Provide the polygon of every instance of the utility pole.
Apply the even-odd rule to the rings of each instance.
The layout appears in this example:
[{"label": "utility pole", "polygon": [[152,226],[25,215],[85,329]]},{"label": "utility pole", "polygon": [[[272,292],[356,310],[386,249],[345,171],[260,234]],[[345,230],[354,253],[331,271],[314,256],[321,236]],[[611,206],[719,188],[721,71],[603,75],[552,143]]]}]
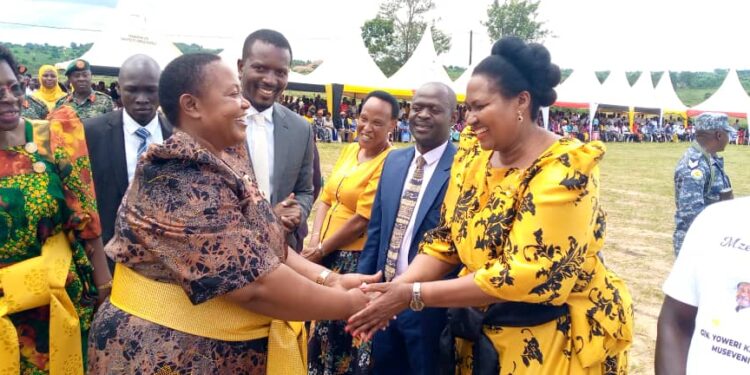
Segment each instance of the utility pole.
[{"label": "utility pole", "polygon": [[473,30],[470,30],[469,51],[469,65],[470,67],[472,63],[473,41]]}]

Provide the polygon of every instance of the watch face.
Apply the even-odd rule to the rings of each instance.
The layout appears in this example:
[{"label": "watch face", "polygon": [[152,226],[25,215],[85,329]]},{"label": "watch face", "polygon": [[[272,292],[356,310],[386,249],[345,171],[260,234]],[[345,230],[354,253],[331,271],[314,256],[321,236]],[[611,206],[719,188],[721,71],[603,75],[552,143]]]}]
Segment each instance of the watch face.
[{"label": "watch face", "polygon": [[418,301],[412,300],[410,303],[410,308],[414,311],[421,311],[424,307],[424,303],[420,301]]}]

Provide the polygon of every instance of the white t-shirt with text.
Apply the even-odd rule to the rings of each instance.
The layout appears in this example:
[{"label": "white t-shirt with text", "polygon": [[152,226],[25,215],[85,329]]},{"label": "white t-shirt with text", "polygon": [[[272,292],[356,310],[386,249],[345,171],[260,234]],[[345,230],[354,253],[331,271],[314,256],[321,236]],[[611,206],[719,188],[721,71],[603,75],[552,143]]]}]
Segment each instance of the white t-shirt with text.
[{"label": "white t-shirt with text", "polygon": [[663,286],[664,293],[683,303],[697,307],[697,314],[687,362],[687,374],[750,374],[750,216],[750,197],[717,203],[708,207],[695,219],[686,235],[682,249],[671,273]]}]

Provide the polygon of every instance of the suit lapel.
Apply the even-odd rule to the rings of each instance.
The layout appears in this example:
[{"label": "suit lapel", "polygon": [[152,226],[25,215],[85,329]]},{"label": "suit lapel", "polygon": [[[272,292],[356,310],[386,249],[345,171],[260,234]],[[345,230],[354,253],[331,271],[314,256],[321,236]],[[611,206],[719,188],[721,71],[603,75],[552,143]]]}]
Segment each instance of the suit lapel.
[{"label": "suit lapel", "polygon": [[[427,213],[433,205],[436,199],[440,193],[444,184],[449,180],[451,167],[455,153],[455,147],[449,142],[439,161],[437,166],[427,186],[422,187],[425,189],[423,197],[418,208],[417,216],[414,225],[414,229],[412,233],[416,234],[421,225],[424,220]],[[410,260],[414,255],[410,254]]]},{"label": "suit lapel", "polygon": [[114,115],[110,117],[108,124],[110,133],[109,136],[112,141],[113,150],[116,150],[110,159],[112,164],[110,169],[113,171],[119,194],[123,195],[127,189],[128,185],[127,168],[125,145],[123,123],[122,111],[117,111]]},{"label": "suit lapel", "polygon": [[[389,173],[381,175],[381,181],[388,183],[390,185],[385,189],[381,189],[381,198],[383,207],[387,209],[387,215],[383,215],[388,219],[389,226],[388,235],[388,241],[390,241],[390,235],[397,216],[403,190],[405,184],[408,177],[408,172],[411,162],[414,157],[414,148],[412,147],[407,151],[398,154],[398,158],[394,158],[392,165],[396,167],[389,171],[383,171]],[[391,182],[394,183],[390,186]]]},{"label": "suit lapel", "polygon": [[288,121],[287,123],[285,113],[280,110],[279,106],[275,102],[273,112],[274,134],[274,138],[273,183],[274,188],[270,200],[273,205],[277,200],[287,198],[285,197],[277,197],[276,192],[281,183],[283,172],[286,168],[286,164],[287,158],[282,158],[276,157],[288,144],[289,137],[291,136]]},{"label": "suit lapel", "polygon": [[[381,176],[381,202],[383,213],[382,217],[381,248],[386,251],[379,251],[378,268],[383,269],[387,256],[387,251],[389,247],[400,205],[401,197],[406,178],[407,178],[409,167],[414,156],[414,146],[403,152],[396,152],[391,155],[392,160],[388,160],[389,166],[393,165],[393,168],[384,168]],[[395,184],[386,188],[382,184],[386,182]]]}]

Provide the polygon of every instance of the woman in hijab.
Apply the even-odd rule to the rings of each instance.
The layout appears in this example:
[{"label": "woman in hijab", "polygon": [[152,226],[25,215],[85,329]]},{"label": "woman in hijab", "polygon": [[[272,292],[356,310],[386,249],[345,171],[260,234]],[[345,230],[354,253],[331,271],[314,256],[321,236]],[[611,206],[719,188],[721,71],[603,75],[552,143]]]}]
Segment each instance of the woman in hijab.
[{"label": "woman in hijab", "polygon": [[54,66],[50,65],[42,65],[38,72],[38,77],[40,84],[40,88],[32,95],[45,103],[49,111],[52,111],[55,107],[57,100],[65,96],[66,94],[60,87],[58,84],[58,74]]}]

